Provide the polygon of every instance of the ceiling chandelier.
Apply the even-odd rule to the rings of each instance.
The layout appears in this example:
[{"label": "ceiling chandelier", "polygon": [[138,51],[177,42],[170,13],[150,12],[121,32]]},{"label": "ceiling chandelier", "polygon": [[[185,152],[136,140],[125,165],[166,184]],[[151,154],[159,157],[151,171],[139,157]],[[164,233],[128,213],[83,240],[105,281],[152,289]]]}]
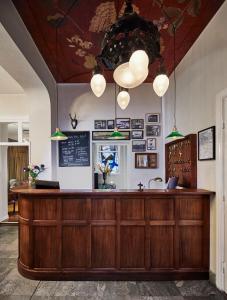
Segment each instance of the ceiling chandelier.
[{"label": "ceiling chandelier", "polygon": [[[103,67],[109,70],[113,71],[113,76],[114,80],[120,87],[126,89],[131,89],[137,87],[145,81],[149,72],[149,64],[151,64],[158,59],[160,64],[160,68],[153,84],[154,90],[158,96],[162,97],[168,89],[169,84],[169,80],[166,74],[162,58],[160,54],[160,34],[156,25],[152,22],[146,20],[133,11],[132,2],[131,0],[125,0],[126,6],[123,16],[117,19],[117,20],[107,31],[104,36],[101,47],[101,53],[96,57],[97,65],[93,72],[93,76],[91,80],[91,89],[97,97],[101,97],[105,90],[106,86],[106,81],[103,75],[102,69]],[[123,97],[121,94],[120,98],[131,99],[127,91],[122,92],[121,88],[121,93],[125,96]],[[123,105],[124,109],[128,106]],[[129,99],[125,102],[129,103]]]}]

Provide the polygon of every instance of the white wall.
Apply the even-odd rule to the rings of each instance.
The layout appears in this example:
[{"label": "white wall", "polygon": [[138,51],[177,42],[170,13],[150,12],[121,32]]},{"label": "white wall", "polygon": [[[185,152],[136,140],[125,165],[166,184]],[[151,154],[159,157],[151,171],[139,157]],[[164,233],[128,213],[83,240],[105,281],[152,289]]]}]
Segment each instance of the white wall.
[{"label": "white wall", "polygon": [[[177,84],[177,108],[176,113],[178,130],[184,134],[195,133],[202,129],[215,125],[216,103],[215,98],[218,93],[227,87],[227,36],[226,32],[227,24],[227,2],[225,2],[215,16],[202,33],[198,39],[186,55],[177,68],[176,72]],[[198,161],[198,187],[214,191],[216,190],[216,180],[215,176],[216,170],[216,160],[211,161]],[[211,271],[215,272],[216,268],[215,262],[216,256],[216,203],[217,199],[211,202],[211,244],[210,265]],[[165,101],[166,121],[165,134],[171,131],[173,124],[172,116],[173,108],[173,90],[170,89],[173,85],[172,76],[169,90],[165,96]]]},{"label": "white wall", "polygon": [[0,113],[0,117],[1,119],[6,118],[13,118],[11,119],[18,118],[28,118],[29,114],[29,107],[27,102],[27,98],[25,94],[1,94],[1,88],[0,90],[0,108],[1,106]]},{"label": "white wall", "polygon": [[[77,130],[94,130],[94,119],[102,119],[106,120],[110,119],[114,119],[114,84],[108,84],[105,92],[101,98],[95,97],[91,91],[89,84],[65,84],[63,85],[59,85],[59,123],[62,130],[72,130],[68,113],[77,114],[78,124]],[[123,112],[118,106],[117,117],[144,118],[146,113],[156,113],[161,112],[161,100],[154,94],[152,84],[143,84],[143,85],[130,91],[131,99],[130,103],[127,109]],[[157,149],[159,160],[158,169],[139,170],[134,168],[134,154],[131,150],[131,141],[128,142],[128,188],[137,188],[137,185],[140,181],[147,186],[148,180],[153,177],[158,176],[163,177],[163,161],[162,157],[163,153],[162,148],[162,136],[157,141]],[[80,167],[58,168],[58,177],[63,188],[92,188],[92,174],[93,172],[92,167]]]}]

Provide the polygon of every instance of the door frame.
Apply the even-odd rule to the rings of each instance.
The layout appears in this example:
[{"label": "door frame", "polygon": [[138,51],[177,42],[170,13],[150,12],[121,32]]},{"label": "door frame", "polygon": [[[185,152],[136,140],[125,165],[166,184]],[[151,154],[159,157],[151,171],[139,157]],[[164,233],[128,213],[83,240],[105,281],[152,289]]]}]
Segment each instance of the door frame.
[{"label": "door frame", "polygon": [[[17,123],[18,125],[18,142],[1,142],[0,140],[0,149],[5,149],[3,150],[7,151],[8,146],[26,146],[28,147],[29,161],[30,164],[31,160],[31,145],[30,141],[28,142],[23,142],[22,139],[22,123],[30,123],[28,118],[26,117],[18,117],[14,118],[8,117],[3,117],[1,118],[0,119],[0,124],[5,123]],[[3,211],[4,215],[0,215],[0,222],[8,218],[8,164],[6,161],[6,168],[2,168],[3,178],[5,180],[0,183],[4,186],[3,187],[0,192],[0,198],[1,204],[3,207]]]},{"label": "door frame", "polygon": [[217,148],[216,155],[216,203],[216,284],[219,289],[223,291],[227,292],[227,286],[225,286],[225,275],[226,271],[225,264],[225,252],[227,252],[227,249],[225,249],[225,216],[225,200],[226,202],[224,191],[224,163],[223,165],[224,157],[224,129],[227,129],[227,124],[224,124],[224,101],[227,101],[227,88],[219,93],[216,97],[216,150]]},{"label": "door frame", "polygon": [[[117,140],[102,140],[98,141],[92,141],[92,170],[94,166],[94,156],[93,158],[94,152],[94,148],[98,143],[98,145],[115,144],[119,146],[126,146],[127,154],[127,162],[126,160],[127,168],[127,173],[125,174],[128,174],[129,170],[129,166],[131,165],[130,158],[130,152],[131,150],[129,146],[130,146],[130,140],[119,141]],[[124,178],[126,186],[129,187],[130,182],[129,177],[124,175],[126,177]]]}]

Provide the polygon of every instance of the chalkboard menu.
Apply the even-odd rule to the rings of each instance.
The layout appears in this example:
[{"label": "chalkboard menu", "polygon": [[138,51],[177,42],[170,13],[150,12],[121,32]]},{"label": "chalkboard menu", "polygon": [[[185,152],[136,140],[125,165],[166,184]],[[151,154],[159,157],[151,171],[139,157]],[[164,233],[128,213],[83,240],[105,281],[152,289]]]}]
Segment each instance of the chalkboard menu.
[{"label": "chalkboard menu", "polygon": [[90,166],[90,132],[88,131],[78,131],[76,132],[69,131],[64,133],[68,138],[67,140],[63,141],[59,141],[59,166],[62,167],[86,166]]}]

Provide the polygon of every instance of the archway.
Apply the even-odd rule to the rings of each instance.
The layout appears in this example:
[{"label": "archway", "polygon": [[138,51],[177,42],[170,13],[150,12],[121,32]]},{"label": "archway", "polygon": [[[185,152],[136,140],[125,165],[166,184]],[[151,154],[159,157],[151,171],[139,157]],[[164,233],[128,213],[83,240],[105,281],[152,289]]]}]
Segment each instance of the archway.
[{"label": "archway", "polygon": [[[47,178],[50,179],[52,175],[51,152],[51,144],[50,140],[51,128],[51,117],[50,98],[46,88],[31,66],[16,45],[2,25],[0,23],[0,65],[5,73],[6,81],[11,79],[11,84],[8,85],[8,90],[4,89],[1,93],[1,85],[0,88],[0,102],[5,105],[1,105],[0,120],[9,119],[14,120],[27,119],[30,124],[30,161],[35,164],[43,163],[47,166],[47,170],[43,174],[43,178]],[[8,186],[7,177],[7,167],[3,164],[1,169],[0,184],[0,221],[7,217],[7,189],[4,187]]]}]

